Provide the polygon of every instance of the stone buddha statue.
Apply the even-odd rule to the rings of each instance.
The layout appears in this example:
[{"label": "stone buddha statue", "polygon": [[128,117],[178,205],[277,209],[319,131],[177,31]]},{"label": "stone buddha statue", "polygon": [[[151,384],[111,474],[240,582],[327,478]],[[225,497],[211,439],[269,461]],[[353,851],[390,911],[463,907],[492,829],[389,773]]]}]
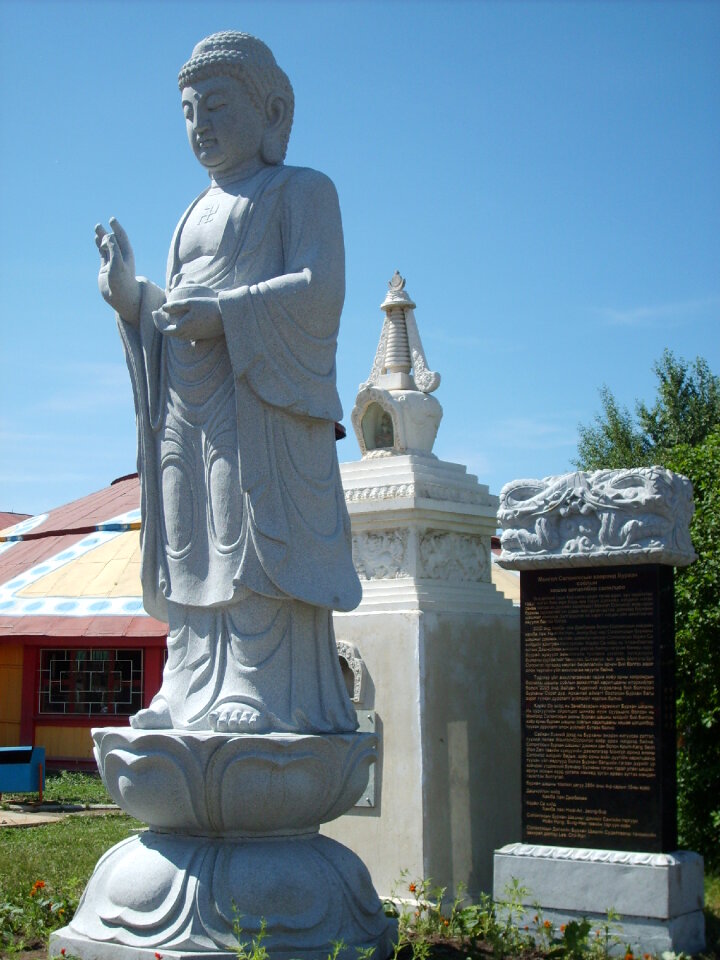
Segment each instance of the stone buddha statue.
[{"label": "stone buddha statue", "polygon": [[126,232],[111,218],[110,233],[98,224],[95,237],[101,256],[99,289],[117,315],[135,398],[142,515],[142,582],[146,612],[168,622],[168,658],[160,690],[150,705],[132,718],[133,727],[244,732],[324,733],[355,730],[357,724],[340,672],[330,612],[352,610],[362,597],[351,554],[349,527],[335,450],[334,422],[342,416],[335,384],[336,337],[344,295],[344,248],[337,196],[331,180],[314,170],[283,165],[295,103],[290,82],[262,41],[237,31],[214,34],[197,45],[178,77],[190,146],[211,180],[182,216],[171,241],[165,289],[135,275],[134,257]]}]

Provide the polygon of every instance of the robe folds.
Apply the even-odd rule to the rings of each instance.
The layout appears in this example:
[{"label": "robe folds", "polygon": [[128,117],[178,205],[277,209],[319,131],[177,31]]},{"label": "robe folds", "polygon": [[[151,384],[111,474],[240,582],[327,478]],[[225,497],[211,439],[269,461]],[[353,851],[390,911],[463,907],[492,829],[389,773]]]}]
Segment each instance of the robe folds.
[{"label": "robe folds", "polygon": [[[205,729],[210,712],[224,702],[253,705],[270,718],[271,728],[296,731],[355,729],[355,720],[339,670],[332,632],[331,610],[353,610],[362,596],[352,561],[349,524],[335,450],[334,423],[342,414],[335,384],[336,341],[344,293],[344,252],[339,208],[333,184],[320,172],[282,166],[264,168],[234,189],[236,196],[213,257],[182,263],[179,250],[183,230],[190,218],[201,216],[207,191],[192,203],[176,228],[169,255],[166,292],[143,279],[139,325],[118,320],[135,397],[142,518],[142,581],[145,610],[169,623],[169,657],[161,693],[170,704],[174,726]],[[225,336],[191,342],[164,334],[152,316],[170,293],[185,285],[210,287],[217,293]]]}]

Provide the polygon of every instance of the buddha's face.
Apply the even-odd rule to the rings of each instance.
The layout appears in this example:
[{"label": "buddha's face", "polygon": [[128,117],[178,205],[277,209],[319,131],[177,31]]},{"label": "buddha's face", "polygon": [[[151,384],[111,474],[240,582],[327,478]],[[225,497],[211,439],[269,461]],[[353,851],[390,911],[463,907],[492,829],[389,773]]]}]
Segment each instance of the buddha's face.
[{"label": "buddha's face", "polygon": [[252,172],[256,166],[262,164],[261,150],[266,123],[241,82],[231,77],[216,77],[196,81],[182,90],[182,103],[190,145],[201,164],[213,175],[241,174]]}]

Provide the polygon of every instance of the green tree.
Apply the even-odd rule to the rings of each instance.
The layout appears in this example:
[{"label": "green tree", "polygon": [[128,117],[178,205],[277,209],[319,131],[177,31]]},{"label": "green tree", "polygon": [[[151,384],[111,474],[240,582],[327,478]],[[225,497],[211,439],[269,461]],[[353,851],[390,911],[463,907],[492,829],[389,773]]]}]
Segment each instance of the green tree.
[{"label": "green tree", "polygon": [[642,400],[635,403],[635,418],[626,407],[621,407],[607,386],[600,388],[602,410],[589,426],[579,425],[578,458],[573,462],[582,469],[615,469],[634,466],[664,465],[673,448],[679,444],[694,446],[702,442],[711,430],[720,424],[720,377],[714,375],[703,358],[698,358],[691,364],[666,349],[660,360],[653,365],[657,380],[657,397],[650,408]]},{"label": "green tree", "polygon": [[699,445],[720,422],[720,377],[713,375],[706,361],[702,358],[697,358],[692,365],[681,359],[676,358],[672,352],[666,349],[661,359],[653,367],[658,380],[658,396],[650,409],[642,402],[637,403],[637,414],[640,425],[654,452],[670,451],[679,444]]},{"label": "green tree", "polygon": [[703,853],[708,863],[716,867],[720,864],[720,428],[716,428],[697,446],[679,445],[669,455],[666,466],[690,478],[694,487],[695,511],[690,532],[699,559],[692,565],[676,572],[675,598],[678,751],[678,810],[681,841],[687,847]]},{"label": "green tree", "polygon": [[678,727],[678,817],[681,844],[702,853],[709,865],[720,866],[720,377],[712,373],[706,361],[699,357],[691,365],[666,350],[654,367],[658,383],[656,398],[650,407],[641,401],[635,403],[635,415],[620,405],[606,385],[600,391],[602,410],[589,426],[580,425],[577,464],[580,469],[620,468],[658,464],[689,477],[694,487],[695,513],[691,523],[691,535],[699,560],[676,573],[676,656]]},{"label": "green tree", "polygon": [[595,417],[592,425],[588,426],[579,425],[578,458],[573,462],[581,469],[587,470],[602,469],[618,469],[630,466],[653,465],[650,444],[647,437],[637,428],[627,407],[620,407],[614,396],[605,384],[599,390],[603,412]]}]

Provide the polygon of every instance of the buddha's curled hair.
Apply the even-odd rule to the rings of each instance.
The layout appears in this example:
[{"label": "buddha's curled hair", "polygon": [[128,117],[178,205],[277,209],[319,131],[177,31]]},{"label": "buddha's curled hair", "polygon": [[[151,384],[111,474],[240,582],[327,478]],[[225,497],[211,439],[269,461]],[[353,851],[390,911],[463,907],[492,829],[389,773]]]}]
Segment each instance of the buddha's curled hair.
[{"label": "buddha's curled hair", "polygon": [[277,64],[271,51],[266,44],[254,36],[237,31],[226,31],[213,34],[199,42],[193,49],[191,57],[182,67],[177,78],[180,90],[196,81],[219,76],[230,76],[242,82],[258,111],[265,117],[270,96],[279,96],[286,104],[285,116],[281,125],[263,145],[263,158],[267,163],[278,164],[282,162],[286,154],[294,113],[294,93],[288,77]]}]

